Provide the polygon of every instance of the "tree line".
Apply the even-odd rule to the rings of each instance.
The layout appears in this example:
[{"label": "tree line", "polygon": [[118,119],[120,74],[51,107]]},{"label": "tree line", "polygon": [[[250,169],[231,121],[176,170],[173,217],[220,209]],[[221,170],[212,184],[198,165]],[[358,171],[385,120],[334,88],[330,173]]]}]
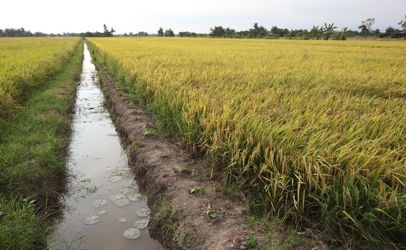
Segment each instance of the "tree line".
[{"label": "tree line", "polygon": [[112,28],[109,29],[105,23],[103,26],[103,32],[95,31],[97,32],[93,32],[71,33],[59,33],[55,34],[53,33],[49,34],[41,32],[36,32],[32,33],[32,32],[23,28],[20,28],[16,29],[12,28],[0,29],[0,37],[50,37],[48,36],[55,37],[59,37],[63,36],[68,37],[112,37],[115,30]]},{"label": "tree line", "polygon": [[[398,24],[400,28],[395,28],[391,26],[387,27],[384,31],[377,29],[372,29],[376,18],[369,18],[362,21],[357,30],[352,30],[345,28],[338,30],[334,23],[325,23],[319,26],[314,26],[310,29],[290,29],[273,26],[269,29],[259,25],[258,23],[254,23],[253,27],[247,30],[237,31],[229,27],[215,26],[210,29],[210,33],[206,34],[199,34],[194,32],[186,31],[179,32],[176,36],[183,37],[205,37],[238,38],[265,38],[274,39],[278,38],[301,39],[307,40],[309,39],[322,40],[320,39],[328,40],[332,39],[337,40],[345,40],[349,37],[362,37],[366,38],[370,37],[389,38],[406,38],[406,16]],[[57,34],[48,34],[40,32],[33,33],[22,28],[16,29],[8,28],[4,30],[0,29],[0,37],[32,37],[55,36],[70,36],[93,37],[112,37],[116,31],[112,28],[108,28],[105,23],[103,26],[103,32],[96,31],[96,32],[69,33]],[[171,28],[164,30],[161,26],[157,32],[156,36],[161,37],[175,37],[175,33]],[[126,33],[120,36],[151,36],[146,32],[141,31],[137,33]]]},{"label": "tree line", "polygon": [[5,29],[0,29],[0,37],[38,37],[49,36],[49,34],[46,34],[41,32],[37,32],[33,33],[24,29],[25,28],[20,28],[16,29],[12,28],[7,28]]},{"label": "tree line", "polygon": [[345,40],[349,37],[362,37],[366,38],[369,37],[392,38],[406,38],[406,14],[405,18],[399,22],[400,28],[398,29],[390,26],[384,31],[377,29],[373,29],[372,27],[375,22],[375,18],[364,19],[358,27],[359,31],[346,28],[336,31],[337,27],[332,22],[331,24],[325,23],[319,26],[313,26],[310,30],[306,29],[294,29],[280,28],[276,26],[272,26],[269,30],[255,22],[253,27],[248,30],[238,31],[231,28],[225,28],[221,26],[216,26],[210,29],[209,36],[213,37],[234,38],[279,38],[302,39],[306,40],[311,39],[319,40],[322,39],[327,40],[331,39],[338,40]]}]

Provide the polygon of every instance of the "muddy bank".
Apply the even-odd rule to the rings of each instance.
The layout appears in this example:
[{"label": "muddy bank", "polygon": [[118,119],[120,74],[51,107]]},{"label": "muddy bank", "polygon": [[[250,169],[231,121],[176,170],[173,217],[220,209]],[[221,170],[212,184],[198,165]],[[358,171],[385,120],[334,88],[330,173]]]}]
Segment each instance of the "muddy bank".
[{"label": "muddy bank", "polygon": [[265,247],[260,241],[262,237],[248,228],[244,222],[244,217],[248,214],[246,206],[240,201],[231,199],[225,195],[219,184],[209,179],[209,166],[195,160],[190,155],[181,145],[177,145],[162,137],[155,130],[156,124],[152,116],[136,105],[119,94],[106,72],[98,67],[100,81],[105,93],[107,105],[113,117],[114,122],[128,153],[130,164],[136,174],[137,182],[148,197],[148,204],[151,209],[151,221],[149,227],[150,234],[157,239],[168,249],[246,249],[245,244],[248,236],[255,234],[258,241],[257,250]]}]

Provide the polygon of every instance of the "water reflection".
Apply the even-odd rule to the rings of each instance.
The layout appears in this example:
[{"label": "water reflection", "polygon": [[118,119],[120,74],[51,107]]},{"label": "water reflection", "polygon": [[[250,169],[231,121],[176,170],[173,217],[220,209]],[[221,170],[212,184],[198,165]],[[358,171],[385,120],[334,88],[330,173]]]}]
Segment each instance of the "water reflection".
[{"label": "water reflection", "polygon": [[64,197],[65,210],[61,219],[51,236],[49,242],[51,249],[163,249],[156,241],[150,238],[146,226],[149,220],[149,210],[146,203],[146,197],[139,193],[139,189],[128,168],[126,155],[121,146],[116,132],[108,113],[103,106],[103,95],[97,85],[97,75],[87,47],[85,47],[84,52],[83,70],[80,83],[78,88],[73,127],[72,141],[70,147],[70,155],[68,161],[68,166],[71,176],[67,193]]}]

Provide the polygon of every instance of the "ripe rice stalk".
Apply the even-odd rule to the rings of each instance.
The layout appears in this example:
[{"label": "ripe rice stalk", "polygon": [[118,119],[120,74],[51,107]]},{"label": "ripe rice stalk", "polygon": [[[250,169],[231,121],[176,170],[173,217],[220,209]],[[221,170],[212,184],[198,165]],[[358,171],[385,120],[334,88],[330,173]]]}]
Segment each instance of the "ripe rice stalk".
[{"label": "ripe rice stalk", "polygon": [[79,42],[79,38],[65,38],[61,39],[51,38],[2,38],[0,41],[0,118],[11,113],[18,103],[24,100],[26,96],[30,95],[32,91],[40,85],[60,68],[67,59],[72,55],[75,48]]},{"label": "ripe rice stalk", "polygon": [[[349,41],[345,43],[318,41],[225,40],[217,39],[113,39],[91,38],[91,46],[105,62],[112,74],[124,81],[119,86],[131,86],[124,89],[132,96],[154,112],[170,128],[178,132],[191,147],[203,150],[227,176],[227,181],[236,182],[251,198],[252,211],[296,220],[300,223],[310,223],[342,240],[350,235],[383,244],[404,244],[398,236],[406,233],[402,226],[406,205],[405,198],[406,184],[406,73],[406,44],[394,41]],[[391,235],[381,232],[384,227],[390,227]]]}]

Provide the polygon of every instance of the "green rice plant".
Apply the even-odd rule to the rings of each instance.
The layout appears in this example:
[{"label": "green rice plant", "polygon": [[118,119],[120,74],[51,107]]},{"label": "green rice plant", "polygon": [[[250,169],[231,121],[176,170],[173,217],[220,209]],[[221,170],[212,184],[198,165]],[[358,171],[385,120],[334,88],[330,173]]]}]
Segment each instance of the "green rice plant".
[{"label": "green rice plant", "polygon": [[213,160],[220,176],[226,175],[225,181],[235,183],[250,197],[252,212],[269,216],[277,215],[300,225],[313,226],[341,241],[364,240],[370,244],[403,247],[406,243],[401,235],[405,235],[406,183],[406,73],[406,44],[399,41],[348,41],[344,43],[331,41],[235,40],[211,39],[157,39],[91,38],[90,43],[97,56],[111,69],[110,73],[125,82],[123,89],[140,103],[149,107],[170,130],[177,131],[196,152],[203,152]]},{"label": "green rice plant", "polygon": [[0,249],[44,249],[46,245],[46,234],[49,229],[49,221],[57,204],[58,196],[64,189],[65,164],[64,160],[69,142],[70,130],[71,109],[74,103],[76,84],[81,71],[81,63],[83,56],[83,45],[76,47],[75,52],[69,61],[58,70],[58,74],[53,75],[53,79],[45,82],[36,88],[34,92],[30,94],[24,102],[19,103],[19,108],[14,110],[8,119],[0,119],[0,209],[5,215],[0,217]]},{"label": "green rice plant", "polygon": [[30,93],[47,79],[58,71],[63,64],[68,60],[73,53],[75,48],[79,42],[79,38],[0,38],[0,118],[9,116],[18,103],[24,100]]}]

